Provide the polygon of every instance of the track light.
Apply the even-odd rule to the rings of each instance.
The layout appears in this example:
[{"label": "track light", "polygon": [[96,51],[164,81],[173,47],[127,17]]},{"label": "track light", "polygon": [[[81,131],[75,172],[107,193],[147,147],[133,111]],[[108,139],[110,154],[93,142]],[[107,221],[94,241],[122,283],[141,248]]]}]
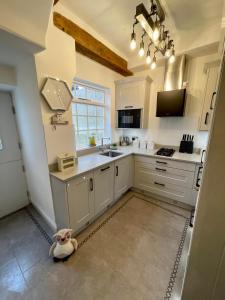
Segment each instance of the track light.
[{"label": "track light", "polygon": [[170,57],[169,60],[170,63],[174,63],[175,61],[175,50],[173,49]]},{"label": "track light", "polygon": [[151,68],[152,70],[156,68],[156,57],[154,54],[153,60],[151,66]]},{"label": "track light", "polygon": [[144,55],[144,43],[143,38],[140,44],[139,55],[141,57],[145,56]]},{"label": "track light", "polygon": [[131,35],[131,39],[130,46],[131,50],[137,49],[136,48],[137,45],[136,40],[136,35],[134,31],[133,31]]}]

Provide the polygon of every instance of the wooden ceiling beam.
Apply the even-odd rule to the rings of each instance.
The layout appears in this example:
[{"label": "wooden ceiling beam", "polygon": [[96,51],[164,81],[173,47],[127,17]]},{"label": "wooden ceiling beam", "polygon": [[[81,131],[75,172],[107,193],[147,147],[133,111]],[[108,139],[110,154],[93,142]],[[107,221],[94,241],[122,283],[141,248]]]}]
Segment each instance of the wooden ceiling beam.
[{"label": "wooden ceiling beam", "polygon": [[54,11],[53,20],[55,26],[68,34],[75,39],[76,51],[103,65],[111,69],[112,70],[117,72],[124,76],[130,76],[134,74],[131,71],[127,69],[127,61],[118,55],[86,31],[81,28],[70,20],[58,13]]}]

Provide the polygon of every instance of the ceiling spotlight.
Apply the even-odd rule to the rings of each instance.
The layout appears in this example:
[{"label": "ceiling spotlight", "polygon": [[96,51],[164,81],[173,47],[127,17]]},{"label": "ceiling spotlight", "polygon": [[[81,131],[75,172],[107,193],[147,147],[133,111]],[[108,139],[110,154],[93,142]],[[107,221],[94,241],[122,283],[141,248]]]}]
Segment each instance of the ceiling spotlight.
[{"label": "ceiling spotlight", "polygon": [[146,59],[146,63],[149,64],[150,64],[152,60],[150,55],[150,51],[148,48]]},{"label": "ceiling spotlight", "polygon": [[170,63],[174,63],[175,61],[175,50],[173,49],[170,57],[169,60]]},{"label": "ceiling spotlight", "polygon": [[156,57],[154,54],[152,65],[151,63],[151,68],[152,70],[156,68]]},{"label": "ceiling spotlight", "polygon": [[140,44],[139,55],[141,57],[145,56],[144,55],[144,44],[143,39]]},{"label": "ceiling spotlight", "polygon": [[136,35],[134,31],[133,31],[131,35],[131,39],[130,46],[131,50],[137,49],[136,48],[137,45],[136,40]]}]

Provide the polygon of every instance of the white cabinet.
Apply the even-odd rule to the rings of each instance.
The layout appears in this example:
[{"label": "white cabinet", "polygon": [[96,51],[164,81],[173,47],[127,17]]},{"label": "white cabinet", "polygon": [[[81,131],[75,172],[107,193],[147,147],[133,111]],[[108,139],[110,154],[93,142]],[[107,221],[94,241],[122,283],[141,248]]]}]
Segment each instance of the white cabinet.
[{"label": "white cabinet", "polygon": [[114,189],[113,191],[114,183],[114,164],[110,164],[105,166],[104,166],[94,171],[94,193],[95,199],[94,203],[95,209],[95,215],[97,215],[106,208],[109,204],[113,202],[113,195]]},{"label": "white cabinet", "polygon": [[116,110],[133,109],[142,109],[142,128],[147,128],[148,122],[149,111],[150,93],[150,84],[152,80],[149,76],[143,77],[136,77],[132,76],[124,79],[115,81],[115,90],[116,106]]},{"label": "white cabinet", "polygon": [[123,193],[124,194],[130,187],[131,181],[130,174],[131,172],[130,167],[131,157],[125,157],[115,162],[115,179],[114,192],[114,196],[115,200],[119,199]]},{"label": "white cabinet", "polygon": [[188,204],[194,206],[196,201],[195,193],[193,193],[194,188],[195,168],[195,164],[162,159],[151,158],[139,156],[135,156],[135,180],[134,184],[135,188],[155,194],[159,196]]},{"label": "white cabinet", "polygon": [[210,129],[211,122],[213,114],[213,112],[215,101],[217,85],[218,74],[219,72],[219,65],[207,67],[207,76],[205,88],[204,95],[202,110],[199,129],[202,130],[206,131]]},{"label": "white cabinet", "polygon": [[67,183],[67,188],[68,206],[69,212],[70,226],[75,232],[84,226],[89,223],[90,219],[94,216],[94,206],[93,208],[94,200],[94,195],[93,190],[94,192],[93,179],[93,173],[88,173],[84,175],[77,178],[73,179]]},{"label": "white cabinet", "polygon": [[51,183],[53,195],[55,216],[57,227],[58,229],[63,228],[72,228],[76,232],[87,225],[94,216],[94,191],[93,172],[89,172],[65,182],[59,180],[53,176],[51,178]]}]

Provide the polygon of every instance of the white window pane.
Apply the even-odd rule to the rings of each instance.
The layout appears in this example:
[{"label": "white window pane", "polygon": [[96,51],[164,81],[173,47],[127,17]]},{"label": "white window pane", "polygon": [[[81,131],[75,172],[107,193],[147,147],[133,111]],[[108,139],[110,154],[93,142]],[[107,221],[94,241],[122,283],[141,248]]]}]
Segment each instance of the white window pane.
[{"label": "white window pane", "polygon": [[86,131],[81,131],[77,133],[76,136],[76,141],[78,148],[83,148],[88,146],[88,132]]},{"label": "white window pane", "polygon": [[78,122],[78,130],[87,130],[87,117],[80,116],[79,115],[77,120]]},{"label": "white window pane", "polygon": [[96,129],[96,117],[88,117],[88,124],[89,130],[92,129]]},{"label": "white window pane", "polygon": [[104,107],[98,106],[97,107],[96,111],[97,109],[97,116],[104,116]]},{"label": "white window pane", "polygon": [[80,85],[75,85],[75,97],[79,99],[79,98],[84,99],[86,99],[86,88]]},{"label": "white window pane", "polygon": [[97,129],[104,129],[104,117],[97,117]]},{"label": "white window pane", "polygon": [[73,124],[75,128],[76,131],[78,129],[77,124],[77,116],[73,116],[72,119]]},{"label": "white window pane", "polygon": [[88,137],[93,136],[95,136],[96,139],[96,130],[89,130],[88,133]]},{"label": "white window pane", "polygon": [[97,130],[96,137],[96,144],[101,144],[101,141],[104,136],[104,131],[102,130]]},{"label": "white window pane", "polygon": [[96,116],[96,106],[92,105],[88,105],[88,115],[91,116]]},{"label": "white window pane", "polygon": [[87,105],[85,104],[77,104],[77,115],[87,115]]},{"label": "white window pane", "polygon": [[78,113],[76,111],[77,107],[76,109],[77,105],[76,103],[72,103],[72,114],[74,115]]},{"label": "white window pane", "polygon": [[96,90],[95,96],[95,100],[100,103],[104,104],[105,100],[105,95],[104,91],[102,91]]},{"label": "white window pane", "polygon": [[94,100],[95,102],[95,90],[90,88],[87,88],[87,99],[90,100]]}]

